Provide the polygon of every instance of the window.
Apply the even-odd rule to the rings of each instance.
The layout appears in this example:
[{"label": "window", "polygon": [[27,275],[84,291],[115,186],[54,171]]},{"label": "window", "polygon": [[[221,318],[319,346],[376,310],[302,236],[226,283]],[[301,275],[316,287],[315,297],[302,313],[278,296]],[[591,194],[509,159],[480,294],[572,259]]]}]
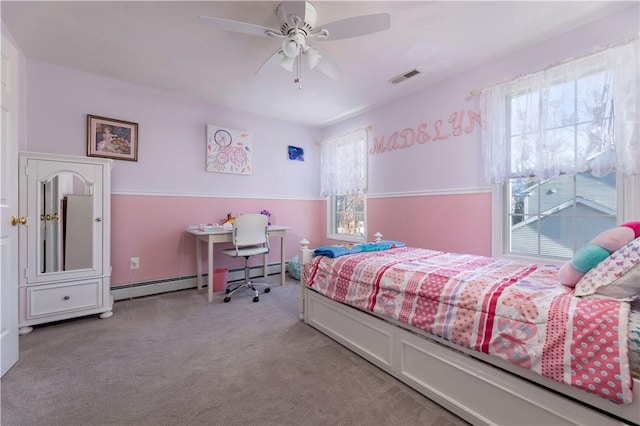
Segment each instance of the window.
[{"label": "window", "polygon": [[[549,87],[545,93],[530,93],[510,98],[509,138],[510,176],[507,186],[509,197],[508,203],[509,229],[509,253],[526,256],[571,258],[577,249],[583,246],[599,233],[616,225],[617,218],[616,185],[616,174],[614,170],[602,177],[595,177],[591,165],[607,153],[598,142],[611,137],[610,131],[613,119],[613,102],[610,94],[613,81],[611,72],[591,74],[584,78]],[[534,170],[536,161],[527,149],[533,132],[544,132],[553,141],[550,147],[557,158],[553,161],[559,164],[559,175],[545,179],[523,176],[522,171]],[[519,125],[523,113],[536,114],[540,127]],[[588,100],[587,91],[601,89],[597,101]],[[567,175],[564,169],[584,171],[573,175]],[[541,104],[542,99],[553,104],[545,109]],[[534,105],[525,105],[532,99]],[[543,170],[542,175],[553,173]],[[542,155],[550,155],[546,149]]]},{"label": "window", "polygon": [[364,128],[339,137],[323,141],[321,147],[321,195],[327,196],[327,233],[329,238],[356,242],[366,240],[366,206],[367,174],[367,132]]},{"label": "window", "polygon": [[488,126],[482,130],[486,177],[494,186],[493,224],[494,231],[493,254],[559,259],[567,259],[599,233],[627,220],[636,219],[640,212],[637,197],[639,185],[638,166],[640,154],[634,147],[638,142],[633,130],[638,124],[634,107],[638,101],[637,55],[628,49],[637,49],[637,38],[634,42],[566,63],[488,90],[482,100],[483,118]]},{"label": "window", "polygon": [[567,259],[572,257],[576,250],[583,246],[599,233],[615,226],[618,218],[616,174],[613,172],[602,178],[597,178],[588,173],[582,173],[574,176],[562,175],[556,178],[541,180],[537,178],[512,178],[505,187],[509,196],[503,208],[508,211],[508,253],[516,255]]},{"label": "window", "polygon": [[330,196],[328,200],[328,237],[338,239],[350,241],[364,241],[365,237],[365,196],[361,194],[359,195],[340,195]]}]

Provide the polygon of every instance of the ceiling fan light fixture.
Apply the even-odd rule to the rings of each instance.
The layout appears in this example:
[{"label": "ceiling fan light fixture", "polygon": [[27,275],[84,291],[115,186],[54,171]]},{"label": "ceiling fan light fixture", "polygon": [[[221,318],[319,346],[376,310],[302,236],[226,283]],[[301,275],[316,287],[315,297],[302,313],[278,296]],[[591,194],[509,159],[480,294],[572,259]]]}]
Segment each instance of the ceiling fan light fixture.
[{"label": "ceiling fan light fixture", "polygon": [[296,57],[288,57],[285,54],[280,62],[280,66],[285,69],[291,72],[293,72],[293,68],[295,63]]},{"label": "ceiling fan light fixture", "polygon": [[289,58],[294,58],[299,54],[300,50],[298,43],[293,39],[292,38],[289,38],[285,39],[282,46],[282,50],[285,56]]},{"label": "ceiling fan light fixture", "polygon": [[310,48],[305,51],[305,55],[307,58],[307,63],[310,69],[314,69],[318,64],[322,56],[316,49]]}]

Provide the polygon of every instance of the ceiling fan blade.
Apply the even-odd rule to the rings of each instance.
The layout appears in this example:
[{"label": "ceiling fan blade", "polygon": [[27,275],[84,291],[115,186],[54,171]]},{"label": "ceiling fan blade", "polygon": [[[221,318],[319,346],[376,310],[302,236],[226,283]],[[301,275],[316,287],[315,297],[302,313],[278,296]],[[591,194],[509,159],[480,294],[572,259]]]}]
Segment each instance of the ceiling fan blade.
[{"label": "ceiling fan blade", "polygon": [[254,75],[256,75],[263,70],[268,68],[277,67],[285,56],[281,48],[276,51],[268,58],[264,61],[256,71]]},{"label": "ceiling fan blade", "polygon": [[292,25],[296,24],[288,17],[292,16],[298,16],[301,20],[301,22],[305,22],[306,8],[306,1],[283,1],[282,6],[284,9],[285,15],[286,17]]},{"label": "ceiling fan blade", "polygon": [[279,35],[281,31],[249,23],[214,17],[204,16],[200,16],[199,19],[202,24],[210,26],[228,31],[252,35],[263,36],[270,36]]},{"label": "ceiling fan blade", "polygon": [[339,80],[340,74],[340,70],[337,64],[332,60],[323,52],[316,48],[311,48],[308,50],[315,49],[320,56],[317,62],[316,68],[329,77],[335,80]]},{"label": "ceiling fan blade", "polygon": [[330,41],[361,36],[389,29],[391,25],[391,15],[388,13],[378,13],[374,14],[364,15],[348,18],[317,27],[312,32],[313,35],[321,34],[325,29],[328,33],[328,37],[318,37],[317,40],[325,40]]}]

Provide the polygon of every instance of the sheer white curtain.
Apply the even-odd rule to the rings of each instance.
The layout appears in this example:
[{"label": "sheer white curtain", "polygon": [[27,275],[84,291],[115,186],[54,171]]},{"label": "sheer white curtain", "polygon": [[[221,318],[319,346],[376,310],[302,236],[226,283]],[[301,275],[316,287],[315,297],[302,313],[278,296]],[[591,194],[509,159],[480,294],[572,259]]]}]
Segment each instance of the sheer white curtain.
[{"label": "sheer white curtain", "polygon": [[637,37],[632,41],[528,75],[483,91],[481,95],[481,111],[483,119],[482,137],[485,175],[488,182],[500,184],[515,176],[534,176],[544,179],[564,174],[572,175],[589,170],[596,177],[605,175],[616,169],[626,174],[640,173],[640,93],[639,45]]},{"label": "sheer white curtain", "polygon": [[360,129],[344,135],[321,142],[321,196],[365,194],[367,190],[367,129]]}]

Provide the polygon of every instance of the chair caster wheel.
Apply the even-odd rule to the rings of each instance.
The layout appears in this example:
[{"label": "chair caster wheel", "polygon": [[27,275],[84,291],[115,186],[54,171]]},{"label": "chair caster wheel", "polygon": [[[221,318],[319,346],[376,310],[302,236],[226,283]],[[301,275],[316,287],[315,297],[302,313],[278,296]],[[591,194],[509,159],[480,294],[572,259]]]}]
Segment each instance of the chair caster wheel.
[{"label": "chair caster wheel", "polygon": [[270,292],[270,288],[268,286],[266,289],[265,287],[264,293],[269,293]]},{"label": "chair caster wheel", "polygon": [[229,294],[231,290],[228,288],[225,289],[225,294]]},{"label": "chair caster wheel", "polygon": [[225,297],[223,301],[226,303],[230,301],[232,299],[229,297]]},{"label": "chair caster wheel", "polygon": [[259,302],[259,298],[260,297],[256,296],[253,298],[253,302]]}]

